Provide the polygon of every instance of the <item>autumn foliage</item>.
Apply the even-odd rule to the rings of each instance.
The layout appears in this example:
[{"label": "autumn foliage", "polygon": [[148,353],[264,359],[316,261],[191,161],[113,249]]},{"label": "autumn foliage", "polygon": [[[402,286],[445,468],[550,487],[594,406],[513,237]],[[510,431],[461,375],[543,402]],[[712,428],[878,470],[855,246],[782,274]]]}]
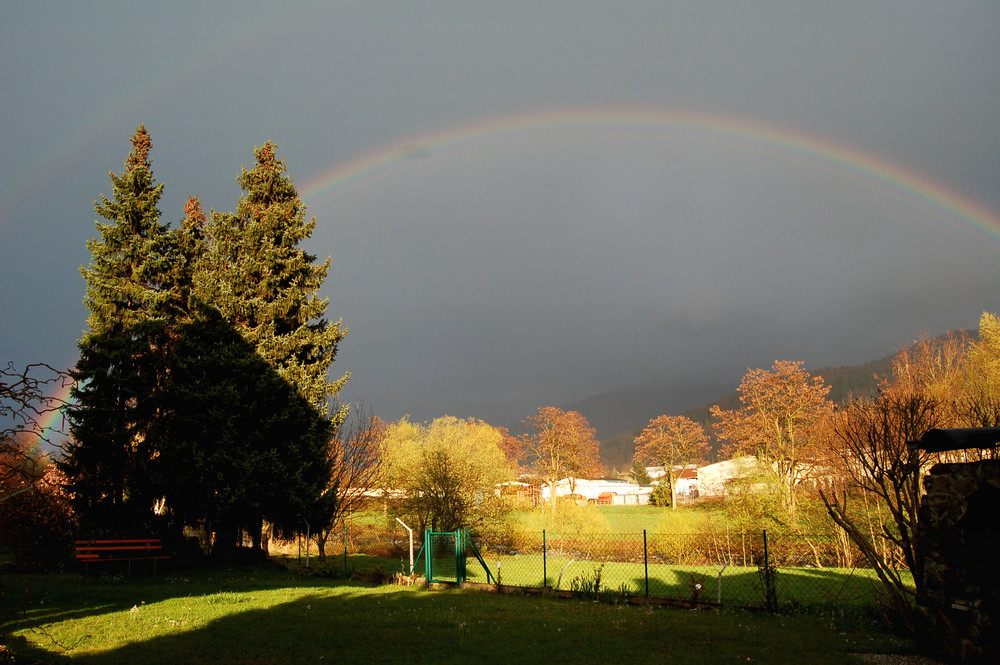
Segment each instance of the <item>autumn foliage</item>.
[{"label": "autumn foliage", "polygon": [[25,569],[46,570],[58,568],[68,560],[71,550],[75,518],[69,501],[62,488],[66,480],[54,466],[49,466],[40,478],[20,481],[3,489],[5,498],[0,504],[0,543],[10,548],[18,567]]},{"label": "autumn foliage", "polygon": [[635,440],[636,447],[635,460],[641,463],[662,466],[666,474],[665,478],[669,486],[671,506],[676,509],[676,479],[685,464],[700,462],[709,450],[709,439],[702,426],[685,416],[676,416],[662,415],[652,419]]},{"label": "autumn foliage", "polygon": [[790,521],[794,523],[796,510],[796,488],[813,469],[816,461],[825,456],[825,426],[834,406],[827,398],[829,388],[820,376],[813,377],[802,366],[801,361],[775,361],[771,370],[755,369],[748,372],[739,386],[740,408],[728,411],[713,405],[711,412],[717,421],[714,425],[721,438],[727,441],[724,451],[733,456],[753,456],[764,470],[772,470],[781,489]]},{"label": "autumn foliage", "polygon": [[[535,431],[523,439],[525,450],[534,470],[549,486],[554,500],[558,481],[566,477],[576,478],[587,477],[601,471],[598,454],[599,446],[594,429],[583,415],[575,411],[564,411],[555,407],[541,407],[538,413],[524,421]],[[556,503],[553,499],[551,503],[554,512]]]}]

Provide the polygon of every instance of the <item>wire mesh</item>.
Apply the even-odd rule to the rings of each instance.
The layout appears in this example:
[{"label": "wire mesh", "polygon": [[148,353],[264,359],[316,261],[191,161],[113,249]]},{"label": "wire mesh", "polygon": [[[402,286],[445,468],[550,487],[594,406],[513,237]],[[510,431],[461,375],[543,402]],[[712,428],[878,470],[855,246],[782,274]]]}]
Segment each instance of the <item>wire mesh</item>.
[{"label": "wire mesh", "polygon": [[[641,597],[757,608],[768,606],[768,598],[774,598],[780,607],[842,609],[874,609],[878,604],[879,582],[873,571],[844,556],[828,536],[783,535],[770,537],[765,560],[763,533],[732,533],[720,535],[627,533],[615,534],[579,533],[566,534],[538,532],[519,539],[517,546],[473,537],[491,576],[470,552],[465,569],[465,581],[523,588],[548,588],[558,592],[605,599]],[[405,531],[390,529],[348,530],[346,545],[343,537],[328,542],[328,561],[343,569],[344,575],[379,572],[391,575],[409,573],[408,536]],[[433,565],[435,580],[457,581],[454,534],[446,534],[452,540],[435,542]],[[416,561],[416,572],[423,575],[424,561]]]},{"label": "wire mesh", "polygon": [[430,571],[428,578],[430,582],[449,582],[458,583],[462,581],[461,561],[457,553],[457,542],[458,534],[453,532],[445,532],[443,533],[428,533],[425,541],[430,548],[424,551],[426,570]]}]

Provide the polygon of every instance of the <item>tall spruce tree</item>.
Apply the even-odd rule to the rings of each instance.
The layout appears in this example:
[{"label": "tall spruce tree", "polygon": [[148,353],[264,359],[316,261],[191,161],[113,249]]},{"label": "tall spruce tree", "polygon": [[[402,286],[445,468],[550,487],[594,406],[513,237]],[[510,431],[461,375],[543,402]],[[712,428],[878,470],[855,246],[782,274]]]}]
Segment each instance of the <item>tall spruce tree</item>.
[{"label": "tall spruce tree", "polygon": [[314,229],[315,221],[306,223],[301,202],[271,143],[256,151],[258,165],[238,178],[245,191],[236,213],[206,217],[196,197],[189,198],[179,228],[173,231],[159,221],[158,202],[163,190],[151,174],[149,133],[141,125],[132,138],[133,149],[121,174],[111,174],[113,196],[96,201],[99,237],[88,243],[93,262],[81,270],[87,282],[88,328],[80,342],[80,358],[73,373],[75,403],[69,411],[72,437],[62,464],[88,526],[127,533],[151,526],[154,505],[163,499],[174,526],[200,524],[215,535],[215,551],[232,552],[246,532],[259,550],[264,520],[284,529],[295,528],[328,483],[331,474],[325,450],[343,411],[327,414],[329,403],[347,377],[331,383],[326,377],[344,330],[323,318],[328,302],[315,295],[330,268],[296,246]]},{"label": "tall spruce tree", "polygon": [[[175,443],[181,439],[197,446],[220,487],[204,505],[215,536],[214,551],[225,554],[245,531],[258,546],[264,519],[285,530],[301,526],[310,505],[324,489],[331,475],[326,450],[335,428],[345,416],[343,409],[329,413],[331,401],[348,377],[332,382],[327,377],[344,330],[324,318],[328,302],[316,295],[330,268],[330,258],[320,264],[299,246],[315,228],[315,220],[306,220],[304,207],[271,142],[255,150],[256,167],[242,170],[238,181],[244,193],[235,213],[213,213],[202,231],[191,213],[182,227],[182,247],[202,233],[208,245],[195,260],[193,292],[199,304],[211,306],[186,330],[176,359],[177,401],[174,410]],[[179,468],[177,478],[188,477],[193,486],[198,478]],[[215,414],[210,420],[199,424],[199,413]],[[215,346],[208,359],[201,349],[206,344]],[[210,383],[208,391],[185,388]],[[179,505],[194,493],[174,501]]]},{"label": "tall spruce tree", "polygon": [[121,174],[111,173],[113,199],[102,196],[95,203],[95,212],[108,223],[97,222],[98,237],[86,243],[93,257],[90,265],[80,269],[88,285],[84,301],[89,311],[88,326],[79,344],[80,356],[73,372],[73,405],[68,411],[72,436],[62,465],[83,517],[101,525],[119,524],[122,528],[148,514],[158,494],[150,467],[158,453],[152,425],[162,415],[171,304],[177,300],[171,293],[174,240],[166,225],[160,223],[158,204],[164,186],[155,182],[149,157],[151,138],[142,124],[132,136],[132,148]]},{"label": "tall spruce tree", "polygon": [[[318,292],[330,268],[331,258],[318,265],[315,257],[300,248],[300,243],[310,236],[315,227],[315,218],[307,221],[304,207],[292,181],[285,173],[285,163],[276,157],[276,145],[269,142],[254,151],[256,166],[250,170],[243,169],[238,181],[243,191],[236,213],[213,214],[208,225],[210,248],[195,280],[203,298],[219,309],[223,316],[235,325],[243,337],[270,366],[322,414],[349,377],[330,382],[328,375],[339,344],[346,333],[340,321],[330,322],[325,317],[328,301],[319,297]],[[341,422],[346,412],[333,413],[334,424]]]}]

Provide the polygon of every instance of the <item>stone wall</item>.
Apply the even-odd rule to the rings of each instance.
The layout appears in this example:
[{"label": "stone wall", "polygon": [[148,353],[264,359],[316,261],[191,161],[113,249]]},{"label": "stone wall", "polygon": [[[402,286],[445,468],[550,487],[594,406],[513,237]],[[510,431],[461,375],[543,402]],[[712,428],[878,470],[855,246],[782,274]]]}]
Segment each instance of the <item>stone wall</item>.
[{"label": "stone wall", "polygon": [[927,493],[922,499],[919,511],[917,542],[924,555],[923,590],[917,600],[918,619],[921,624],[920,638],[925,649],[953,663],[1000,663],[999,639],[998,588],[1000,565],[1000,459],[973,463],[937,464],[923,481]]}]

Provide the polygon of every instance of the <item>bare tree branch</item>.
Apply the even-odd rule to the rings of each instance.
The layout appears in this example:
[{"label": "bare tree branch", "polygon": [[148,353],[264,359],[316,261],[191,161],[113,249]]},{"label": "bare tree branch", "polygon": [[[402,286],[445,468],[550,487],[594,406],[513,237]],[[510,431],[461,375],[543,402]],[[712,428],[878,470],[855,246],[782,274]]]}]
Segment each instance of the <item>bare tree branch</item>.
[{"label": "bare tree branch", "polygon": [[37,446],[40,442],[51,443],[45,430],[44,419],[62,408],[66,403],[58,394],[71,383],[71,378],[67,372],[58,370],[44,363],[33,363],[20,370],[9,361],[6,366],[0,367],[0,483],[7,485],[16,479],[27,480],[37,478],[40,474]]}]

